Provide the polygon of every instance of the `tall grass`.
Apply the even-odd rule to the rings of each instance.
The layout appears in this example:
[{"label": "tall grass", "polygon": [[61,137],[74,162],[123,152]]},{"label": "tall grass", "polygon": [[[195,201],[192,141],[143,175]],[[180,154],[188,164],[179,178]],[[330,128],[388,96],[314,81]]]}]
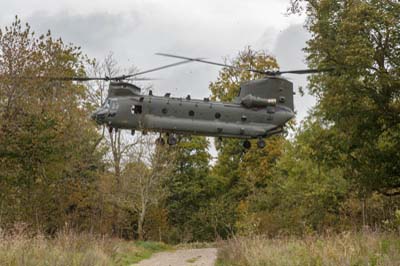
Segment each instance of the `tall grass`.
[{"label": "tall grass", "polygon": [[271,239],[259,236],[247,238],[235,238],[225,242],[220,243],[220,247],[218,255],[218,266],[292,266],[296,265],[313,266],[335,266],[339,265],[358,266],[364,265],[373,266],[396,266],[400,265],[400,237],[396,234],[384,234],[368,232],[369,233],[344,233],[332,236],[311,236],[303,238],[287,238]]},{"label": "tall grass", "polygon": [[0,266],[89,266],[130,265],[145,258],[150,257],[153,252],[167,248],[166,246],[158,243],[145,244],[141,242],[138,244],[114,238],[102,237],[89,234],[79,234],[71,232],[63,232],[50,239],[39,234],[34,236],[21,232],[0,233]]}]

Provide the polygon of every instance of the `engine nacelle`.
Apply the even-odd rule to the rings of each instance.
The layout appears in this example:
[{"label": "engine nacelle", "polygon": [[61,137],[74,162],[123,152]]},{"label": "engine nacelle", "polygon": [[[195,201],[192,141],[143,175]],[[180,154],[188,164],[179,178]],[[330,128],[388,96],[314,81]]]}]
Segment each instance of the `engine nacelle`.
[{"label": "engine nacelle", "polygon": [[258,97],[249,94],[242,98],[241,100],[241,104],[246,107],[249,108],[258,107],[262,107],[275,106],[277,102],[277,101],[275,98],[269,99]]}]

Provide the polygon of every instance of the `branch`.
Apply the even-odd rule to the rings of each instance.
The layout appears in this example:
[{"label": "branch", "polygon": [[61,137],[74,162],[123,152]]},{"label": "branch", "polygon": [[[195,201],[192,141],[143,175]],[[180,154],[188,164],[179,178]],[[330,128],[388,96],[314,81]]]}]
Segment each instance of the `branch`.
[{"label": "branch", "polygon": [[379,190],[378,192],[384,195],[385,196],[391,197],[394,196],[400,195],[400,191],[390,192],[383,191]]},{"label": "branch", "polygon": [[384,189],[386,190],[379,189],[378,192],[384,195],[389,197],[396,196],[400,195],[400,185],[396,185],[396,186],[389,188]]}]

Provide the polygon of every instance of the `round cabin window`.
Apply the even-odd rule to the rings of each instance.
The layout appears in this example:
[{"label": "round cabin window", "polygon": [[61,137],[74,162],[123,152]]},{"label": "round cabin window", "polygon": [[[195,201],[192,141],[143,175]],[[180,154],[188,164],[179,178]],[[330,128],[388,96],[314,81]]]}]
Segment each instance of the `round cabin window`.
[{"label": "round cabin window", "polygon": [[193,117],[195,113],[193,112],[195,111],[191,110],[189,112],[189,116]]},{"label": "round cabin window", "polygon": [[163,108],[162,111],[163,114],[167,114],[168,110],[165,108]]},{"label": "round cabin window", "polygon": [[216,119],[220,119],[221,115],[221,114],[217,112],[216,114],[215,112],[215,117]]}]

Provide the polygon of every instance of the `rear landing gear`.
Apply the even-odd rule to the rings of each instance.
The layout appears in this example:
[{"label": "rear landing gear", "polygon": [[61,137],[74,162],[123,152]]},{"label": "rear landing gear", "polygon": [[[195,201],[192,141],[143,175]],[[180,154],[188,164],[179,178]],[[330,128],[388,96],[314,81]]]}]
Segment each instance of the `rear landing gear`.
[{"label": "rear landing gear", "polygon": [[160,136],[156,139],[155,143],[157,144],[155,145],[164,145],[166,143],[171,146],[176,145],[177,143],[177,138],[173,135],[167,134],[166,138],[166,142],[165,140],[160,133]]},{"label": "rear landing gear", "polygon": [[257,142],[257,144],[258,148],[262,148],[261,149],[265,147],[266,145],[265,141],[263,140],[265,139],[259,138]]},{"label": "rear landing gear", "polygon": [[[266,144],[265,140],[261,138],[259,138],[257,142],[257,147],[260,148],[260,149],[265,148]],[[243,147],[247,150],[251,148],[251,142],[249,140],[245,140],[243,143]]]}]

